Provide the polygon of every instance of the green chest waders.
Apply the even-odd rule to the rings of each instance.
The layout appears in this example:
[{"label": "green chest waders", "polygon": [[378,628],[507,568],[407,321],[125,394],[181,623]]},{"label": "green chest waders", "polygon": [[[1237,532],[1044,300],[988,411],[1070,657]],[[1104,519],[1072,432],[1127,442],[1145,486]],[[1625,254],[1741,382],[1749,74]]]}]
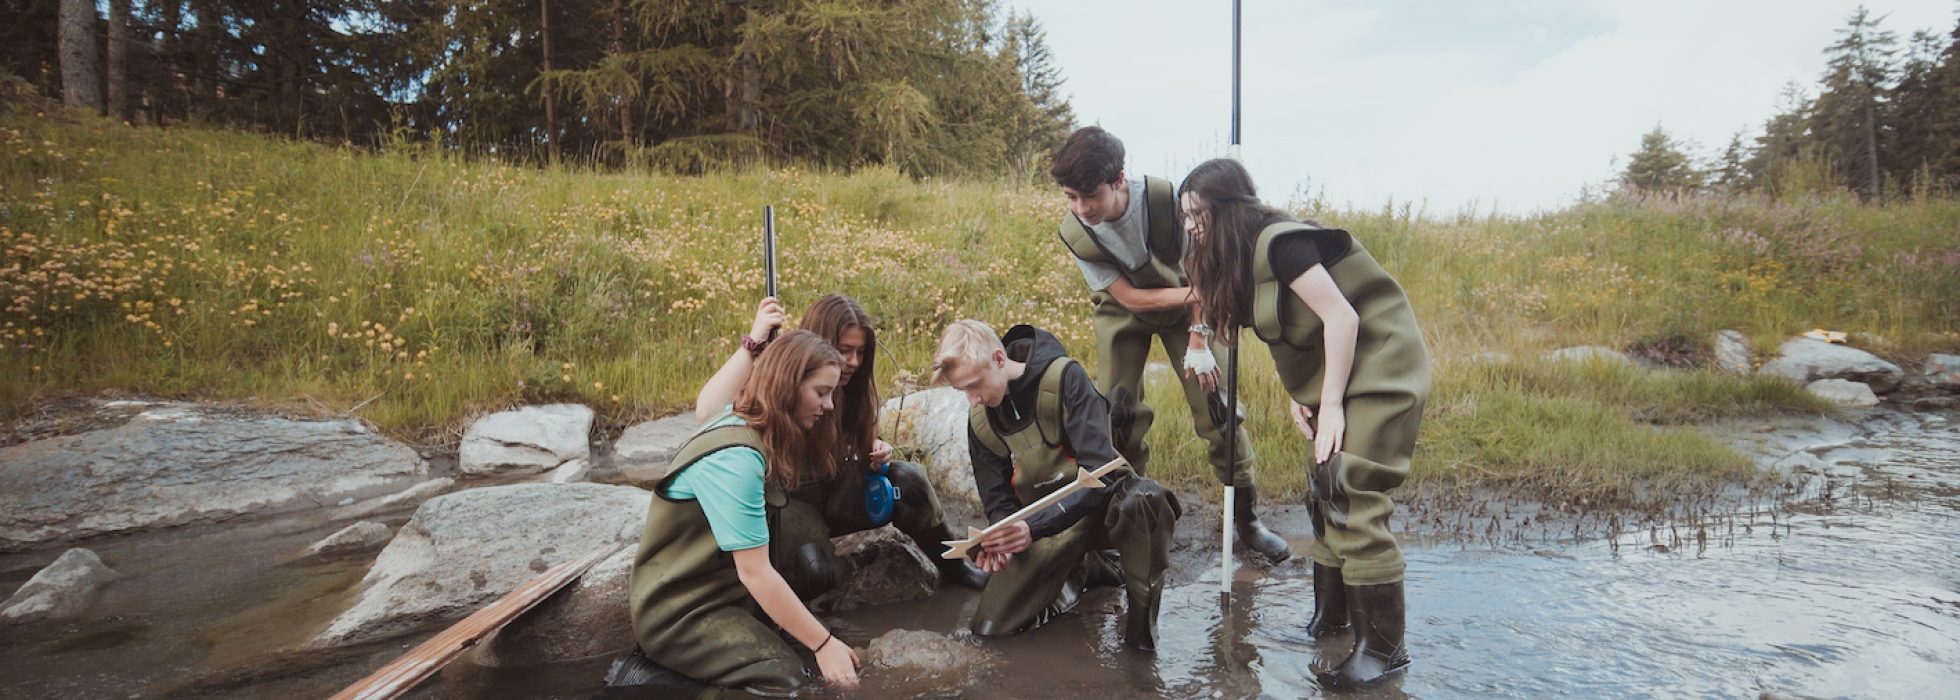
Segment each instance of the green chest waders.
[{"label": "green chest waders", "polygon": [[[1235,459],[1225,436],[1206,410],[1206,392],[1195,378],[1184,377],[1182,368],[1191,320],[1187,308],[1138,313],[1130,311],[1103,290],[1091,295],[1097,343],[1097,387],[1112,403],[1114,447],[1141,474],[1147,474],[1151,454],[1145,438],[1154,421],[1154,410],[1146,401],[1142,377],[1153,337],[1162,343],[1173,372],[1179,379],[1196,434],[1207,442],[1207,458],[1221,482],[1252,486],[1250,438],[1240,429]],[[1140,265],[1126,266],[1109,252],[1108,247],[1072,213],[1064,213],[1058,225],[1058,236],[1072,255],[1080,260],[1117,266],[1131,285],[1143,290],[1184,287],[1189,283],[1181,267],[1185,237],[1178,223],[1174,190],[1167,180],[1145,177],[1147,246],[1151,254]],[[1224,365],[1231,350],[1214,342],[1211,350]]]},{"label": "green chest waders", "polygon": [[[747,447],[761,451],[761,436],[744,424],[705,429],[691,438],[669,464],[655,474],[656,485],[630,579],[630,605],[635,634],[643,652],[651,661],[712,686],[741,689],[757,695],[788,695],[802,684],[805,670],[798,656],[762,618],[758,607],[738,577],[732,554],[719,550],[702,506],[691,500],[673,500],[664,495],[674,478],[703,458],[727,448]],[[773,545],[785,495],[772,484],[765,486],[765,499]]]},{"label": "green chest waders", "polygon": [[[1406,479],[1419,428],[1422,408],[1430,388],[1430,363],[1420,330],[1404,291],[1356,239],[1345,256],[1326,270],[1358,313],[1359,323],[1353,366],[1343,402],[1347,425],[1341,453],[1310,471],[1311,505],[1315,507],[1314,559],[1323,565],[1342,568],[1348,585],[1400,582],[1405,563],[1387,524],[1394,505],[1384,493]],[[1325,372],[1324,327],[1319,317],[1275,274],[1270,254],[1276,241],[1290,235],[1313,235],[1314,227],[1296,222],[1279,222],[1262,229],[1255,248],[1253,329],[1270,348],[1279,377],[1292,400],[1318,410]]]},{"label": "green chest waders", "polygon": [[[1073,608],[1086,584],[1085,555],[1112,546],[1118,549],[1130,604],[1126,637],[1143,646],[1154,645],[1156,607],[1161,595],[1162,573],[1167,569],[1170,538],[1180,509],[1174,497],[1153,482],[1126,469],[1104,478],[1111,490],[1099,512],[1087,514],[1060,533],[1037,539],[990,579],[978,602],[970,628],[978,635],[1006,635],[1030,630]],[[970,409],[970,427],[983,448],[1013,461],[1012,485],[1023,504],[1037,500],[1072,479],[1079,467],[1063,435],[1067,417],[1062,395],[1063,376],[1074,361],[1065,357],[1050,364],[1041,376],[1034,418],[1027,426],[1008,434],[999,431],[983,406]]]}]

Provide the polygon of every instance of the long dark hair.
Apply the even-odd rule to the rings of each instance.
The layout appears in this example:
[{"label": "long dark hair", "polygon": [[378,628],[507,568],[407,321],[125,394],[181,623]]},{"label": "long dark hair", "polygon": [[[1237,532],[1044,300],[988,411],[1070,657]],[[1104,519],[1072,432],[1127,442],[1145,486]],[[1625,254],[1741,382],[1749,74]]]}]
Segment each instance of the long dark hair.
[{"label": "long dark hair", "polygon": [[1257,238],[1264,222],[1287,215],[1260,202],[1250,175],[1239,162],[1229,159],[1213,159],[1200,164],[1187,175],[1179,189],[1179,208],[1182,213],[1183,195],[1194,192],[1201,201],[1198,211],[1181,214],[1206,217],[1203,237],[1187,246],[1183,265],[1203,302],[1203,321],[1218,331],[1220,340],[1230,345],[1238,334],[1229,332],[1249,322],[1252,304],[1251,272]]},{"label": "long dark hair", "polygon": [[800,388],[809,375],[826,366],[841,366],[841,357],[829,343],[809,331],[798,330],[786,334],[771,342],[757,360],[756,366],[735,398],[733,411],[761,434],[768,480],[785,490],[793,490],[805,484],[835,476],[837,466],[831,456],[836,436],[837,411],[828,412],[807,432],[797,425],[794,416],[801,399]]},{"label": "long dark hair", "polygon": [[845,332],[852,328],[859,328],[864,336],[864,345],[860,350],[859,364],[850,381],[839,389],[840,399],[837,403],[839,438],[836,445],[838,460],[867,456],[876,437],[876,423],[880,407],[876,379],[877,337],[870,316],[858,302],[846,296],[831,294],[816,300],[805,311],[799,324],[800,329],[812,331],[836,348]]}]

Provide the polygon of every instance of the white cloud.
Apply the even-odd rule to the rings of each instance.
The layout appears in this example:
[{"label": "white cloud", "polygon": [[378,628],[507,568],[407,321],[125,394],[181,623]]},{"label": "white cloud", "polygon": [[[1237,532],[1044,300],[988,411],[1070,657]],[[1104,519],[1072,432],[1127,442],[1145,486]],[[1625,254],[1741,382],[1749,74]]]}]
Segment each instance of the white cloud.
[{"label": "white cloud", "polygon": [[[1424,201],[1430,213],[1450,213],[1471,205],[1518,213],[1566,205],[1586,186],[1611,179],[1615,166],[1655,124],[1713,154],[1739,129],[1755,134],[1787,82],[1814,85],[1824,66],[1823,50],[1858,4],[1852,1],[1583,3],[1513,0],[1495,3],[1244,1],[1244,156],[1268,199],[1281,200],[1303,184],[1322,189],[1334,203],[1372,208],[1389,199]],[[1177,177],[1202,159],[1223,153],[1230,119],[1230,2],[1094,1],[1024,4],[1043,22],[1078,115],[1086,123],[1100,123],[1126,141],[1136,171]],[[1954,5],[1944,0],[1869,3],[1902,38],[1921,28],[1944,34],[1954,27]]]}]

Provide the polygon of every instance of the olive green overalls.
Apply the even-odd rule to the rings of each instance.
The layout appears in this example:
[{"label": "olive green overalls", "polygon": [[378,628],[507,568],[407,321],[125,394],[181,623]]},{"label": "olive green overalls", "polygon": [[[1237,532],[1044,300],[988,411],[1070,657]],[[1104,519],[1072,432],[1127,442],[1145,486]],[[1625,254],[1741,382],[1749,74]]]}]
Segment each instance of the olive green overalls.
[{"label": "olive green overalls", "polygon": [[[847,566],[835,553],[830,538],[881,527],[871,521],[865,505],[865,465],[859,461],[847,461],[838,466],[836,475],[790,491],[780,517],[780,529],[772,532],[772,541],[780,542],[774,553],[778,568],[799,595],[809,600],[842,584],[842,577],[848,575]],[[892,509],[891,525],[912,538],[921,550],[938,564],[943,541],[956,538],[956,533],[948,527],[939,500],[922,467],[912,463],[892,462],[886,474],[900,494]]]},{"label": "olive green overalls", "polygon": [[[1425,401],[1431,385],[1430,362],[1420,330],[1405,292],[1356,239],[1345,256],[1327,270],[1360,317],[1353,366],[1343,402],[1347,426],[1342,451],[1327,463],[1315,466],[1309,475],[1314,533],[1311,556],[1322,565],[1340,568],[1348,586],[1401,582],[1406,564],[1388,525],[1395,506],[1384,492],[1402,483],[1408,474]],[[1253,327],[1258,337],[1269,345],[1279,377],[1292,400],[1318,410],[1324,373],[1323,324],[1317,315],[1275,275],[1270,254],[1277,239],[1293,235],[1311,235],[1318,228],[1290,221],[1271,224],[1261,231],[1255,247]]]},{"label": "olive green overalls", "polygon": [[[1098,513],[1090,513],[1059,533],[1038,539],[992,576],[981,595],[970,628],[979,635],[1003,635],[1027,631],[1072,608],[1083,586],[1085,554],[1112,547],[1118,550],[1134,626],[1146,624],[1154,634],[1155,614],[1162,590],[1162,574],[1168,569],[1170,540],[1181,508],[1174,495],[1152,481],[1124,468],[1102,478],[1112,491]],[[1035,417],[1028,427],[1003,435],[982,405],[970,409],[970,428],[984,448],[1013,461],[1012,485],[1023,504],[1032,503],[1077,477],[1078,466],[1070,447],[1062,440],[1066,417],[1062,397],[1062,377],[1074,360],[1062,357],[1050,363],[1041,377]]]},{"label": "olive green overalls", "polygon": [[[704,457],[723,449],[746,446],[761,451],[761,437],[745,424],[706,429],[692,437],[669,464],[657,470],[653,495],[630,580],[630,605],[635,635],[644,654],[653,662],[711,686],[710,695],[731,690],[764,697],[791,697],[804,682],[805,667],[799,656],[764,618],[759,606],[739,579],[732,555],[719,549],[703,509],[693,500],[670,500],[664,493],[675,477]],[[773,555],[782,511],[787,500],[779,487],[769,483],[764,490]]]},{"label": "olive green overalls", "polygon": [[[1205,391],[1195,377],[1185,377],[1183,366],[1191,322],[1188,308],[1139,313],[1128,310],[1105,290],[1091,295],[1097,342],[1097,387],[1112,403],[1112,413],[1133,415],[1129,428],[1111,437],[1115,448],[1140,474],[1147,474],[1150,452],[1145,437],[1154,420],[1154,411],[1144,399],[1142,376],[1153,336],[1160,339],[1173,372],[1180,378],[1195,432],[1208,443],[1207,458],[1221,482],[1244,487],[1253,486],[1251,441],[1241,426],[1236,440],[1238,459],[1231,459],[1224,434],[1212,420]],[[1178,225],[1174,192],[1168,180],[1145,177],[1145,212],[1150,256],[1140,267],[1127,268],[1105,249],[1095,233],[1071,213],[1063,213],[1057,233],[1072,255],[1084,261],[1116,265],[1131,284],[1140,289],[1161,289],[1188,286],[1181,264],[1184,236]],[[1224,375],[1231,349],[1215,342],[1210,346],[1220,365],[1221,382],[1231,381]]]}]

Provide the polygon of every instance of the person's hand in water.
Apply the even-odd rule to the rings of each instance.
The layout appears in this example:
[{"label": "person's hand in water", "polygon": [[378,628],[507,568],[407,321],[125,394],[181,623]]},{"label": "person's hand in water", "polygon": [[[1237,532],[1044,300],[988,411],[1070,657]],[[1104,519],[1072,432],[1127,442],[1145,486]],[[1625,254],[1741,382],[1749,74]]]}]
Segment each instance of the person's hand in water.
[{"label": "person's hand in water", "polygon": [[859,684],[858,670],[862,664],[855,650],[840,639],[832,638],[819,648],[815,654],[821,674],[826,681],[846,690],[855,690]]}]

